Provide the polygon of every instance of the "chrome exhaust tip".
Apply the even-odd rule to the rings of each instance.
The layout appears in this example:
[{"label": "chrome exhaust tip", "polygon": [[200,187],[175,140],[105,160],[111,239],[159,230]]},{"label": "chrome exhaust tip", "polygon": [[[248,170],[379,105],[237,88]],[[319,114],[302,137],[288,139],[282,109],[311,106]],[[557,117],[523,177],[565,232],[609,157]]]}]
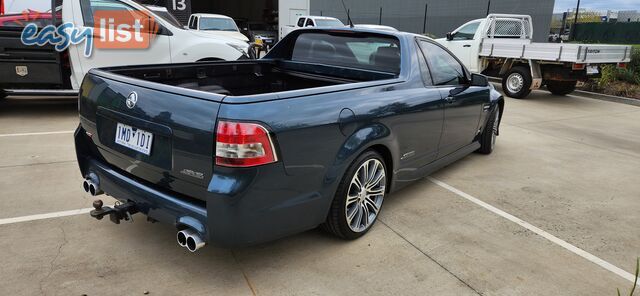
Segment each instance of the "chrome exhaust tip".
[{"label": "chrome exhaust tip", "polygon": [[194,252],[205,246],[206,243],[202,239],[198,234],[187,237],[187,249],[193,253]]},{"label": "chrome exhaust tip", "polygon": [[190,252],[195,252],[206,245],[206,244],[198,232],[192,229],[186,229],[180,231],[176,234],[178,244],[182,247],[186,247]]},{"label": "chrome exhaust tip", "polygon": [[184,230],[183,231],[179,231],[177,234],[177,240],[178,244],[182,247],[186,247],[187,243],[187,238],[188,236]]},{"label": "chrome exhaust tip", "polygon": [[83,184],[83,188],[85,192],[89,193],[93,196],[97,196],[103,194],[104,192],[100,189],[98,176],[93,173],[90,173],[84,181]]},{"label": "chrome exhaust tip", "polygon": [[97,196],[102,194],[105,193],[101,190],[99,188],[96,184],[92,183],[90,183],[89,186],[89,193],[93,196]]},{"label": "chrome exhaust tip", "polygon": [[83,182],[82,186],[85,192],[88,193],[89,193],[89,189],[90,185],[88,179],[85,179]]}]

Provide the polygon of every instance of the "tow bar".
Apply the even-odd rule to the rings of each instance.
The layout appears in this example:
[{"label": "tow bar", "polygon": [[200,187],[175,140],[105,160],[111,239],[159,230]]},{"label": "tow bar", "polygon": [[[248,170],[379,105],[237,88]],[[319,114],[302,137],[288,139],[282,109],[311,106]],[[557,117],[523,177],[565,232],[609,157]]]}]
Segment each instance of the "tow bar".
[{"label": "tow bar", "polygon": [[103,200],[96,200],[92,203],[95,210],[90,211],[90,215],[98,220],[102,220],[104,216],[109,215],[110,221],[116,224],[120,224],[120,220],[124,220],[129,222],[133,222],[132,215],[138,213],[138,210],[134,202],[116,203],[113,208],[107,206],[103,206]]}]

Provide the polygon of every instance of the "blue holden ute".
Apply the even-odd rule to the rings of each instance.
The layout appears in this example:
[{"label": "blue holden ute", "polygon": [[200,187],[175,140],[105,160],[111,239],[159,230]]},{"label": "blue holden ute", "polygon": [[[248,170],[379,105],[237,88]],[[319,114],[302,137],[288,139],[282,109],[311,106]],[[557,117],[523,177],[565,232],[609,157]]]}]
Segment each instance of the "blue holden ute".
[{"label": "blue holden ute", "polygon": [[105,194],[117,199],[113,207],[106,207],[101,200],[96,200],[91,216],[100,220],[107,216],[115,224],[141,213],[150,221],[167,223],[176,227],[178,244],[194,252],[209,243],[225,247],[244,246],[268,241],[319,227],[348,241],[363,236],[373,226],[383,207],[387,195],[473,152],[488,154],[493,151],[505,101],[483,75],[470,73],[454,55],[431,39],[415,34],[367,29],[340,28],[336,29],[300,29],[286,36],[263,59],[164,65],[118,67],[93,70],[84,78],[79,97],[80,124],[75,133],[75,146],[85,191],[94,196]]}]

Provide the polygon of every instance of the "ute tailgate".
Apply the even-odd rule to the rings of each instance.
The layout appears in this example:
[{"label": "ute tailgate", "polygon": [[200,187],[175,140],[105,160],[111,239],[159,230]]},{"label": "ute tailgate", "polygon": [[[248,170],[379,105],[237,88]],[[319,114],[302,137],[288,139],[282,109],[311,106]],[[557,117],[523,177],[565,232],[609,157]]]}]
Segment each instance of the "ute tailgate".
[{"label": "ute tailgate", "polygon": [[[79,109],[82,127],[87,131],[96,147],[100,157],[111,166],[127,173],[133,177],[152,183],[163,188],[193,197],[204,197],[213,171],[214,154],[214,128],[222,96],[211,98],[200,98],[168,91],[166,86],[100,71],[92,70],[85,78],[80,93]],[[127,104],[127,98],[134,93],[137,99],[135,105]]]}]

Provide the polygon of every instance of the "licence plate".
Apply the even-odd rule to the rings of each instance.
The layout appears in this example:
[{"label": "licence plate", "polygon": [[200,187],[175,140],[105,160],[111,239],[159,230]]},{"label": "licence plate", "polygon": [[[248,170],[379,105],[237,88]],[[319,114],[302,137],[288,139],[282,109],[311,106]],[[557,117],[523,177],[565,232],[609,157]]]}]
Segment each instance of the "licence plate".
[{"label": "licence plate", "polygon": [[593,74],[597,74],[599,73],[598,66],[587,66],[586,69],[586,71],[588,75]]},{"label": "licence plate", "polygon": [[153,139],[153,134],[149,132],[126,125],[125,124],[117,123],[116,133],[115,138],[115,143],[131,149],[142,153],[146,155],[150,155]]}]

